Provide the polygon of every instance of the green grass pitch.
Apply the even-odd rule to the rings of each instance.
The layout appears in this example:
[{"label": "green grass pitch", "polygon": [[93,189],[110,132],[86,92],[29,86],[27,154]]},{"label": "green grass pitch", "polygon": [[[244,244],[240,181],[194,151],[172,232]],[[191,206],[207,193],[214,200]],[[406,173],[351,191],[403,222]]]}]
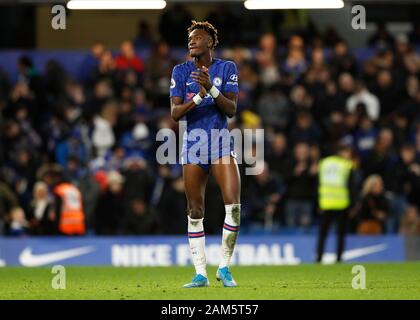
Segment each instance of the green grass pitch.
[{"label": "green grass pitch", "polygon": [[420,299],[420,263],[389,263],[387,264],[362,264],[366,271],[366,290],[354,290],[351,285],[353,277],[351,264],[331,265],[327,266],[310,264],[295,266],[266,266],[232,267],[232,272],[240,287],[235,288],[222,288],[221,283],[216,281],[214,275],[216,270],[214,266],[208,269],[210,282],[210,288],[185,289],[181,286],[192,278],[193,267],[165,267],[125,268],[101,267],[66,267],[66,290],[53,290],[51,284],[53,276],[50,268],[18,268],[8,267],[0,268],[0,300],[7,299],[160,299],[168,300],[195,299],[249,299],[253,300],[264,299]]}]

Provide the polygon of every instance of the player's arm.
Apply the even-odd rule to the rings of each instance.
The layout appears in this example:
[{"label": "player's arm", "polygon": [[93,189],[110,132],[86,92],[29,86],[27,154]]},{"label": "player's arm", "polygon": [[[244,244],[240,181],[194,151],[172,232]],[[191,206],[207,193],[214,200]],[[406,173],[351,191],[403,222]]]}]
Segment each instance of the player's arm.
[{"label": "player's arm", "polygon": [[234,116],[236,114],[237,106],[238,94],[230,92],[225,92],[224,94],[220,93],[214,100],[219,108],[230,118]]},{"label": "player's arm", "polygon": [[[235,115],[237,108],[237,104],[238,94],[234,92],[226,92],[222,93],[214,87],[210,79],[209,73],[207,68],[203,67],[200,71],[192,72],[191,77],[198,83],[206,89],[212,95],[214,100],[216,104],[221,110],[224,113],[229,117],[233,117]],[[212,92],[213,89],[216,92]]]},{"label": "player's arm", "polygon": [[174,67],[172,74],[170,91],[171,116],[174,121],[178,121],[187,113],[191,110],[203,100],[206,94],[206,90],[200,86],[200,91],[189,101],[184,102],[185,84],[184,70],[179,65]]},{"label": "player's arm", "polygon": [[[184,103],[183,102],[183,98],[181,97],[176,96],[172,96],[170,100],[171,102],[171,116],[174,121],[178,121],[188,112],[194,108],[200,102],[195,97],[191,100]],[[202,98],[203,100],[206,93],[206,89],[205,91],[204,87],[200,86],[200,92],[196,95]]]}]

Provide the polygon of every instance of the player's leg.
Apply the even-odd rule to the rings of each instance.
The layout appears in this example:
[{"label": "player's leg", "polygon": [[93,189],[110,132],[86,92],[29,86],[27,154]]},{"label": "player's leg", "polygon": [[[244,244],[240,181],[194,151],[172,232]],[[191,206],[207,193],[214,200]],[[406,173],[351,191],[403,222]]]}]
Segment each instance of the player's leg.
[{"label": "player's leg", "polygon": [[192,282],[183,287],[193,287],[208,286],[206,270],[205,241],[205,236],[203,224],[204,214],[204,205],[205,189],[208,176],[208,172],[198,165],[192,164],[187,164],[183,166],[183,173],[187,203],[188,233],[189,243],[196,274]]},{"label": "player's leg", "polygon": [[225,206],[225,219],[222,238],[222,247],[221,260],[217,274],[217,278],[223,281],[224,286],[236,286],[236,283],[233,279],[230,273],[229,268],[230,261],[233,254],[240,226],[240,215],[241,211],[240,198],[240,178],[239,171],[235,158],[228,156],[224,156],[230,158],[226,159],[221,158],[218,162],[212,164],[212,172],[220,188]]}]

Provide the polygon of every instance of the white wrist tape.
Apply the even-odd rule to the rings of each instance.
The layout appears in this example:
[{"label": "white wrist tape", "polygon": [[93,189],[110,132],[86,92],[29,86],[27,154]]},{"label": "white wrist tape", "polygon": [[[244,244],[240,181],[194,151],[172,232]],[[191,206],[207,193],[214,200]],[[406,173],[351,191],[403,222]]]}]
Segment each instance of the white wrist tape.
[{"label": "white wrist tape", "polygon": [[220,93],[220,91],[213,85],[209,91],[210,94],[214,99],[218,97]]},{"label": "white wrist tape", "polygon": [[193,100],[196,105],[199,105],[203,100],[203,98],[198,94],[197,94],[193,97],[192,101]]}]

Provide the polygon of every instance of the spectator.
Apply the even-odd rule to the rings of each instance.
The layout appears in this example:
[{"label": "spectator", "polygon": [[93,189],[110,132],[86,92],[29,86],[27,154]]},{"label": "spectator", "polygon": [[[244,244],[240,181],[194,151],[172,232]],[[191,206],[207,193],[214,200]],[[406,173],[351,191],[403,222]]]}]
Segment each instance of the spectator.
[{"label": "spectator", "polygon": [[290,93],[291,108],[292,113],[295,115],[300,112],[303,111],[307,111],[311,112],[311,110],[313,102],[313,97],[307,92],[306,88],[302,85],[298,85],[294,86]]},{"label": "spectator", "polygon": [[378,174],[382,177],[385,177],[387,173],[391,168],[394,163],[395,165],[396,157],[395,150],[393,144],[393,132],[389,129],[385,128],[380,131],[378,135],[378,138],[374,147],[368,155],[366,159],[362,164],[364,172],[366,176],[373,174]]},{"label": "spectator", "polygon": [[[355,141],[354,140],[354,136],[359,126],[359,120],[361,116],[359,115],[366,115],[365,111],[361,112],[358,109],[357,111],[352,113],[348,112],[344,113],[343,125],[345,126],[344,130],[343,128],[344,134],[340,141],[342,143],[340,144],[350,145],[354,145]],[[364,108],[363,104],[362,107]]]},{"label": "spectator", "polygon": [[39,111],[39,107],[34,94],[31,90],[28,83],[23,81],[21,82],[17,82],[11,91],[9,103],[6,107],[4,112],[6,116],[16,116],[20,110],[26,110],[29,115],[30,115],[32,119],[36,119],[37,113]]},{"label": "spectator", "polygon": [[416,158],[416,154],[414,146],[409,144],[406,144],[401,147],[399,159],[393,167],[386,174],[385,179],[387,190],[390,191],[390,215],[388,219],[388,228],[392,231],[398,230],[398,224],[409,203],[416,203],[417,196],[420,184],[420,166]]},{"label": "spectator", "polygon": [[43,178],[47,184],[51,187],[54,198],[53,206],[55,221],[58,226],[59,234],[68,236],[79,235],[84,235],[86,230],[85,219],[85,215],[83,210],[82,195],[77,187],[65,180],[62,170],[58,165],[53,170],[47,171]]},{"label": "spectator", "polygon": [[181,234],[185,232],[187,227],[184,220],[187,210],[186,198],[185,197],[184,182],[182,176],[174,177],[170,170],[170,166],[159,166],[159,175],[156,181],[154,191],[154,195],[156,198],[156,207],[159,213],[159,221],[161,221],[160,228],[161,233],[173,235],[176,234]]},{"label": "spectator", "polygon": [[20,149],[17,153],[15,165],[16,174],[20,176],[24,179],[26,185],[30,188],[32,188],[35,182],[36,178],[36,171],[39,165],[38,160],[35,156],[29,153],[28,150]]},{"label": "spectator", "polygon": [[378,175],[371,175],[365,180],[362,191],[362,201],[360,211],[358,217],[359,221],[357,229],[357,233],[361,235],[375,235],[384,234],[386,230],[385,220],[389,212],[389,205],[387,200],[385,197],[383,182],[382,178]]},{"label": "spectator", "polygon": [[370,93],[362,82],[357,82],[355,93],[349,97],[346,103],[346,107],[348,112],[355,112],[356,108],[359,103],[363,103],[365,106],[367,114],[372,121],[378,121],[380,114],[380,102],[374,94]]},{"label": "spectator", "polygon": [[51,200],[48,191],[48,186],[45,182],[39,181],[34,185],[33,192],[33,201],[31,202],[29,210],[27,215],[27,219],[29,223],[29,230],[31,235],[52,235],[57,233],[57,228],[54,211],[53,210]]},{"label": "spectator", "polygon": [[122,173],[125,181],[124,186],[125,206],[129,202],[134,199],[144,199],[146,202],[151,196],[151,190],[154,183],[154,179],[145,159],[135,153],[127,156],[123,163]]},{"label": "spectator", "polygon": [[308,66],[305,58],[304,43],[303,39],[299,36],[292,36],[289,41],[288,46],[288,51],[287,56],[281,68],[284,73],[292,75],[295,82],[300,79],[301,75],[305,72]]},{"label": "spectator", "polygon": [[66,81],[68,81],[68,75],[62,67],[57,61],[53,60],[48,60],[45,68],[44,83],[45,93],[53,105],[54,101],[59,100],[64,98]]},{"label": "spectator", "polygon": [[138,198],[130,200],[129,205],[124,216],[122,224],[123,235],[137,235],[152,234],[156,232],[158,227],[157,220],[157,214],[153,208],[148,206],[144,199]]},{"label": "spectator", "polygon": [[310,160],[309,145],[303,142],[295,144],[294,150],[293,159],[287,170],[286,183],[287,189],[285,197],[285,217],[286,225],[290,227],[297,226],[302,226],[307,227],[311,224],[314,205],[314,198],[316,194],[316,185],[317,165]]},{"label": "spectator", "polygon": [[401,104],[399,108],[399,112],[400,112],[406,116],[409,122],[409,126],[412,126],[414,122],[418,120],[419,118],[418,110],[420,110],[420,89],[419,80],[416,76],[411,76],[407,78],[406,85],[406,90],[407,96],[405,100]]},{"label": "spectator", "polygon": [[116,117],[117,107],[114,101],[109,101],[104,104],[102,109],[101,114],[95,117],[94,122],[94,129],[92,135],[92,142],[98,157],[104,157],[105,155],[115,143],[115,137],[112,128],[116,121]]},{"label": "spectator", "polygon": [[167,101],[167,89],[170,85],[171,72],[175,64],[175,60],[171,56],[168,44],[164,41],[160,41],[154,45],[152,50],[151,55],[147,63],[147,68],[148,72],[147,81],[146,87],[152,98],[154,106],[159,107],[166,107]]},{"label": "spectator", "polygon": [[366,61],[367,65],[370,69],[369,75],[376,77],[377,72],[381,70],[390,70],[394,67],[395,57],[394,52],[391,50],[392,46],[385,44],[381,43],[377,45],[376,50],[374,56]]},{"label": "spectator", "polygon": [[368,43],[370,45],[374,46],[379,44],[392,45],[394,41],[393,37],[391,35],[388,31],[384,22],[379,22],[381,23],[377,23],[375,33],[369,38]]},{"label": "spectator", "polygon": [[321,150],[319,146],[320,145],[315,144],[311,144],[309,147],[309,157],[311,162],[317,165],[321,158]]},{"label": "spectator", "polygon": [[107,80],[112,83],[116,81],[116,62],[113,57],[111,50],[105,50],[101,55],[98,63],[96,67],[92,72],[90,76],[90,82],[91,86],[96,83],[100,80]]},{"label": "spectator", "polygon": [[80,161],[85,162],[87,161],[87,152],[86,148],[81,139],[81,134],[77,130],[73,130],[70,134],[70,137],[58,144],[55,150],[55,154],[57,163],[61,165],[64,168],[66,168],[70,157],[74,157]]},{"label": "spectator", "polygon": [[[237,107],[239,113],[245,109],[250,109],[253,107],[257,94],[258,76],[250,63],[242,63],[239,72],[241,79],[241,89],[238,96],[238,103]],[[257,109],[259,106],[259,101],[257,104]]]},{"label": "spectator", "polygon": [[257,103],[257,110],[261,117],[265,126],[275,127],[275,128],[283,130],[285,129],[289,122],[291,117],[291,110],[290,105],[286,97],[284,96],[279,88],[275,86],[271,86],[259,99]]},{"label": "spectator", "polygon": [[16,161],[20,150],[25,150],[35,157],[38,155],[39,147],[40,140],[38,135],[35,130],[29,130],[28,132],[24,132],[23,128],[17,122],[13,120],[8,120],[5,124],[3,128],[4,134],[3,141],[3,145],[5,149],[5,154],[4,154],[6,161]]},{"label": "spectator", "polygon": [[70,127],[74,129],[81,126],[81,121],[83,114],[83,112],[86,108],[86,99],[84,89],[80,84],[74,81],[67,81],[65,87],[65,91],[63,101],[63,105],[62,109],[60,113],[62,114],[64,119]]},{"label": "spectator", "polygon": [[401,112],[394,112],[390,117],[389,121],[391,122],[390,126],[389,126],[393,133],[394,139],[394,144],[397,150],[402,146],[407,140],[408,142],[409,126],[408,128],[409,123],[407,117]]},{"label": "spectator", "polygon": [[14,207],[16,208],[13,208],[10,214],[10,223],[7,235],[12,236],[19,236],[17,237],[23,236],[27,234],[28,224],[28,223],[25,218],[25,214],[22,208],[18,207]]},{"label": "spectator", "polygon": [[353,95],[355,90],[355,82],[354,78],[351,74],[346,72],[339,75],[337,82],[338,88],[338,92],[337,94],[339,99],[339,103],[341,106],[346,107],[346,103],[349,97]]},{"label": "spectator", "polygon": [[105,48],[104,44],[102,42],[96,41],[98,42],[93,43],[90,49],[90,53],[86,57],[81,64],[79,75],[80,79],[84,82],[86,82],[93,71],[98,68],[99,62],[106,49]]},{"label": "spectator", "polygon": [[396,59],[397,57],[397,67],[400,72],[405,72],[408,74],[413,75],[417,73],[420,69],[420,56],[413,47],[409,44],[408,38],[406,34],[399,34],[396,40],[395,46],[395,50],[397,54]]},{"label": "spectator", "polygon": [[123,71],[132,70],[139,74],[144,71],[144,64],[142,59],[136,55],[134,47],[131,41],[124,41],[121,45],[120,51],[120,55],[117,56],[115,60],[116,70]]},{"label": "spectator", "polygon": [[406,210],[404,215],[402,218],[400,226],[399,233],[400,234],[404,236],[416,236],[420,235],[420,216],[419,216],[417,207],[413,206],[409,206]]},{"label": "spectator", "polygon": [[0,233],[7,233],[10,225],[8,220],[13,209],[18,207],[19,203],[15,195],[12,190],[8,186],[8,185],[0,181]]},{"label": "spectator", "polygon": [[345,107],[339,94],[337,85],[334,81],[330,80],[325,83],[324,88],[319,97],[317,98],[314,112],[314,116],[316,116],[320,123],[325,121],[333,112],[345,112]]},{"label": "spectator", "polygon": [[42,85],[42,79],[40,73],[34,65],[31,59],[27,56],[23,56],[19,58],[17,68],[18,66],[18,83],[27,83],[31,92],[40,100],[43,92]]},{"label": "spectator", "polygon": [[369,154],[374,147],[377,139],[378,131],[374,126],[373,121],[366,115],[362,115],[359,120],[359,124],[358,128],[355,132],[354,137],[354,144],[356,149],[362,160],[362,162],[366,160]]},{"label": "spectator", "polygon": [[258,71],[260,75],[260,81],[263,87],[267,88],[277,83],[280,79],[280,75],[277,64],[278,63],[278,59],[276,50],[277,46],[276,40],[274,35],[270,33],[266,33],[260,37],[259,46],[260,46],[259,50],[256,54],[255,58],[258,65]]},{"label": "spectator", "polygon": [[340,73],[348,73],[356,76],[356,60],[354,56],[350,53],[346,42],[342,41],[338,41],[334,46],[332,54],[329,60],[329,63],[333,77],[337,77]]},{"label": "spectator", "polygon": [[298,142],[316,143],[320,142],[321,135],[320,130],[314,122],[312,117],[310,113],[306,111],[302,111],[296,116],[296,120],[294,126],[292,127],[290,135],[291,141],[294,144]]},{"label": "spectator", "polygon": [[14,176],[11,182],[13,192],[14,192],[17,197],[19,204],[20,207],[26,212],[28,209],[32,196],[31,192],[31,188],[28,186],[28,182],[24,176],[23,176],[18,175]]},{"label": "spectator", "polygon": [[[374,96],[378,97],[380,108],[380,118],[384,119],[389,116],[393,111],[394,113],[396,108],[400,102],[401,94],[399,94],[398,89],[394,83],[394,81],[391,72],[387,70],[380,70],[377,75],[375,85],[372,90]],[[366,103],[367,107],[367,111],[374,112],[369,109],[372,108],[372,104],[369,104],[369,107]]]},{"label": "spectator", "polygon": [[253,214],[253,220],[262,223],[267,230],[272,230],[273,226],[274,215],[277,210],[277,206],[283,194],[282,188],[278,181],[275,177],[270,175],[270,170],[267,163],[265,162],[263,171],[252,179],[251,185],[249,189],[249,195],[246,200],[249,201],[249,205]]},{"label": "spectator", "polygon": [[277,176],[283,182],[287,174],[287,168],[291,160],[291,158],[288,149],[288,143],[286,135],[283,133],[276,133],[273,137],[269,151],[266,157],[267,163],[273,174]]},{"label": "spectator", "polygon": [[95,211],[95,231],[97,235],[115,235],[119,232],[123,216],[124,209],[123,202],[123,191],[124,177],[116,171],[112,171],[108,173],[108,186],[106,192],[99,197],[98,204]]},{"label": "spectator", "polygon": [[326,66],[325,56],[324,51],[322,47],[317,47],[313,48],[311,56],[311,68],[315,69],[316,70],[321,70],[325,68]]},{"label": "spectator", "polygon": [[[250,49],[242,45],[237,43],[230,48],[228,47],[223,49],[222,55],[223,59],[231,60],[235,62],[239,69],[244,65],[246,64],[253,67],[252,53]],[[241,74],[242,83],[244,75]]]},{"label": "spectator", "polygon": [[99,202],[99,198],[101,190],[100,185],[91,174],[85,164],[80,163],[79,159],[73,157],[69,159],[66,173],[69,178],[74,177],[69,181],[73,184],[79,189],[82,195],[82,203],[85,216],[86,229],[89,232],[93,231],[95,223],[95,210]]}]

